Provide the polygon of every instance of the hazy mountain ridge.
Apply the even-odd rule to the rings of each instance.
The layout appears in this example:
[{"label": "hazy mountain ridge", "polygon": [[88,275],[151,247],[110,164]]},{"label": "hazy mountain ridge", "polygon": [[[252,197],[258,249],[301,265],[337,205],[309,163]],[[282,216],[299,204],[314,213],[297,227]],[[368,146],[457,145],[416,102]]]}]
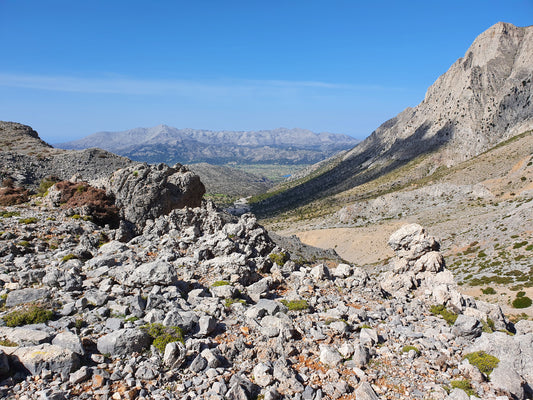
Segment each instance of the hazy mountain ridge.
[{"label": "hazy mountain ridge", "polygon": [[343,159],[334,166],[324,166],[310,178],[303,178],[292,187],[264,201],[256,207],[256,211],[267,215],[285,208],[294,208],[316,199],[338,193],[377,178],[402,166],[423,155],[433,153],[431,160],[433,167],[450,166],[479,154],[500,142],[533,127],[533,105],[531,101],[533,70],[533,26],[524,28],[505,23],[498,23],[480,35],[469,48],[464,57],[456,61],[428,90],[424,100],[415,108],[408,108],[376,129],[370,136],[346,154]]},{"label": "hazy mountain ridge", "polygon": [[250,131],[215,131],[191,129],[179,129],[163,125],[150,128],[137,128],[120,132],[99,132],[76,141],[58,144],[57,147],[68,149],[80,149],[94,147],[99,147],[138,161],[176,163],[190,163],[207,162],[217,164],[223,164],[228,162],[263,163],[275,162],[287,164],[307,164],[317,162],[339,151],[351,148],[360,141],[346,135],[327,133],[316,133],[303,129],[292,129],[280,128],[272,130]]}]

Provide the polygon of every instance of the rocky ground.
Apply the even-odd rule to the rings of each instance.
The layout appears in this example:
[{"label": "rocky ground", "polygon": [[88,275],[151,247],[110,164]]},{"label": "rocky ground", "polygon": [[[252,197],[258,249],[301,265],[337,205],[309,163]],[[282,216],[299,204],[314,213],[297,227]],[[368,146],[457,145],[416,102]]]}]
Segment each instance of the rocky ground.
[{"label": "rocky ground", "polygon": [[[512,308],[510,304],[521,290],[533,296],[533,238],[531,229],[533,219],[533,134],[527,132],[469,161],[451,168],[434,171],[414,184],[402,185],[402,179],[410,175],[410,170],[394,173],[379,181],[356,188],[334,199],[334,205],[350,203],[329,214],[317,217],[268,221],[268,229],[284,235],[296,234],[304,243],[324,248],[333,248],[345,260],[367,268],[378,268],[394,254],[386,244],[389,236],[403,224],[418,223],[437,233],[442,242],[448,268],[453,271],[463,293],[477,296],[500,304],[508,314],[519,314],[524,312],[533,318],[533,307],[522,310]],[[486,295],[480,290],[492,287],[498,294]],[[371,195],[381,190],[386,192],[380,195]],[[360,201],[349,200],[364,196]],[[396,182],[398,189],[392,189]]]},{"label": "rocky ground", "polygon": [[[154,166],[145,171],[123,170],[108,185],[118,199],[123,199],[121,215],[133,226],[127,231],[123,223],[116,229],[94,224],[83,209],[66,209],[54,205],[53,187],[45,199],[33,198],[30,203],[2,208],[0,223],[0,297],[2,301],[0,336],[0,390],[3,397],[22,399],[255,399],[468,399],[470,394],[486,399],[531,398],[533,381],[533,321],[521,321],[513,326],[504,316],[500,308],[459,293],[450,272],[444,266],[438,242],[418,225],[407,225],[393,234],[389,242],[395,256],[379,278],[370,277],[364,269],[338,262],[326,264],[294,257],[274,242],[250,213],[236,219],[205,202],[197,207],[156,208],[159,212],[146,216],[159,194],[180,181],[190,193],[200,190],[184,170]],[[485,369],[492,359],[476,353],[481,361],[466,355],[482,350],[499,360],[494,370]]]}]

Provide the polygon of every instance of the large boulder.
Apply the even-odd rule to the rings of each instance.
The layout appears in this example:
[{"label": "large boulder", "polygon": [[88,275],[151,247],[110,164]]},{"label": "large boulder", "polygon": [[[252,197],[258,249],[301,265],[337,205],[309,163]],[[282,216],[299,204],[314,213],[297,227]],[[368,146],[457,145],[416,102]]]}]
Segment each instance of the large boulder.
[{"label": "large boulder", "polygon": [[[493,333],[482,333],[469,348],[465,349],[465,353],[483,351],[498,358],[501,364],[506,366],[507,369],[512,369],[522,377],[530,387],[533,387],[533,333],[510,336],[503,332],[495,332]],[[499,371],[496,376],[500,376],[501,371]]]},{"label": "large boulder", "polygon": [[63,374],[68,374],[78,368],[80,364],[80,359],[78,355],[71,350],[54,345],[46,344],[42,344],[34,346],[12,348],[2,347],[3,351],[8,355],[12,363],[16,368],[25,370],[32,375],[39,375],[45,369]]},{"label": "large boulder", "polygon": [[149,335],[144,331],[136,329],[121,329],[103,336],[98,339],[97,344],[98,351],[102,354],[109,354],[113,356],[120,355],[122,356],[129,355],[134,352],[141,352],[149,346],[151,341]]},{"label": "large boulder", "polygon": [[115,197],[115,203],[120,209],[120,216],[125,220],[135,225],[136,231],[141,231],[149,219],[153,220],[162,215],[166,215],[175,209],[187,207],[197,207],[201,205],[202,198],[205,193],[205,188],[199,177],[180,164],[170,167],[163,163],[155,165],[139,164],[115,171],[103,184],[107,192]]}]

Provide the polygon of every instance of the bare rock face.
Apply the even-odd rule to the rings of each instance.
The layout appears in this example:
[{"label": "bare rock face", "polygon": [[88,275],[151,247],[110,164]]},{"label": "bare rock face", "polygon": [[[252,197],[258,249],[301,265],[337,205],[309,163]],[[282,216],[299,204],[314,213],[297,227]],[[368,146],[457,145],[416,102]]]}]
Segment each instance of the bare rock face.
[{"label": "bare rock face", "polygon": [[424,101],[414,108],[408,108],[394,118],[384,123],[365,141],[348,153],[347,158],[353,158],[371,149],[380,158],[405,159],[440,146],[449,145],[449,151],[446,155],[450,164],[473,157],[499,142],[529,129],[533,127],[533,104],[530,100],[532,88],[532,77],[533,27],[518,27],[508,23],[499,22],[478,36],[466,52],[463,58],[458,59],[427,91]]},{"label": "bare rock face", "polygon": [[162,215],[166,215],[175,209],[200,206],[205,189],[199,177],[180,164],[170,167],[164,164],[151,165],[145,164],[140,164],[118,170],[111,175],[103,184],[108,193],[115,197],[115,203],[120,209],[120,214],[123,219],[135,225],[136,230],[141,231],[148,220],[153,220]]}]

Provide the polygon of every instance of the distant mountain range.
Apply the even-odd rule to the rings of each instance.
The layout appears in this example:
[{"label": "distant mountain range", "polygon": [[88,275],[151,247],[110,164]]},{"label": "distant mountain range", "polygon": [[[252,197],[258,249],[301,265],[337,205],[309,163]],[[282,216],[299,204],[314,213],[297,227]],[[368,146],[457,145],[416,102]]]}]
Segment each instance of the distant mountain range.
[{"label": "distant mountain range", "polygon": [[310,164],[318,162],[340,151],[353,148],[360,141],[348,135],[328,133],[315,133],[309,130],[280,128],[272,130],[250,131],[215,131],[191,129],[180,129],[164,125],[159,125],[151,128],[137,128],[120,132],[99,132],[78,140],[54,145],[56,147],[66,149],[84,149],[96,147],[127,157],[133,160],[151,163],[164,162],[170,165],[177,163],[187,164],[204,162],[219,165],[231,163],[244,164],[262,163],[267,164]]}]

